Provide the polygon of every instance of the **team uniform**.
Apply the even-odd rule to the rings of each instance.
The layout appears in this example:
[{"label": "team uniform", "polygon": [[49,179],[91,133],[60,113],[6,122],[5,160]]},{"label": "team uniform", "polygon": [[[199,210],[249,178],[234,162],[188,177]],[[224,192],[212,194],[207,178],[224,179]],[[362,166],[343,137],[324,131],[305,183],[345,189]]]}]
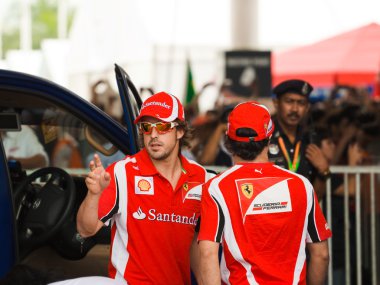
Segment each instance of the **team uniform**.
[{"label": "team uniform", "polygon": [[331,232],[322,213],[312,186],[308,180],[304,177],[269,163],[238,163],[230,169],[208,181],[203,187],[202,206],[202,221],[198,240],[206,240],[223,243],[223,255],[221,265],[221,272],[223,284],[306,284],[306,256],[305,249],[306,243],[318,242],[325,240],[331,236]]},{"label": "team uniform", "polygon": [[174,190],[169,181],[157,172],[145,148],[134,156],[130,156],[109,166],[107,170],[111,175],[110,185],[103,191],[99,203],[98,218],[105,223],[112,222],[111,240],[111,257],[109,267],[109,274],[111,278],[127,280],[128,284],[190,284],[190,263],[189,252],[200,213],[201,185],[207,180],[209,175],[204,168],[192,161],[188,160],[181,155],[182,173]]}]

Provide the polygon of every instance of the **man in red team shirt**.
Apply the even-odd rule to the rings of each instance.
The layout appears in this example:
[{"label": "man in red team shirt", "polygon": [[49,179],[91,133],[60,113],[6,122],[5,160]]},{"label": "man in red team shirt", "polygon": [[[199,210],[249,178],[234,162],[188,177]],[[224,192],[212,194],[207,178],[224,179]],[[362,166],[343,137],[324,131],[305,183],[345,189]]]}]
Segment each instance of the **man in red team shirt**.
[{"label": "man in red team shirt", "polygon": [[128,284],[190,284],[190,266],[197,277],[198,273],[198,252],[197,235],[194,235],[200,212],[201,186],[209,177],[204,168],[180,154],[181,145],[186,144],[187,130],[183,107],[177,98],[165,92],[160,92],[150,97],[143,103],[139,115],[135,121],[139,126],[144,148],[136,154],[114,163],[105,170],[98,156],[90,163],[90,172],[86,181],[88,193],[79,210],[77,218],[78,232],[84,237],[92,236],[103,226],[111,222],[111,254],[109,268],[109,276],[118,280],[126,280]]},{"label": "man in red team shirt", "polygon": [[[234,166],[210,180],[203,187],[201,216],[202,220],[198,238],[201,257],[201,278],[205,285],[225,283],[230,284],[307,284],[324,284],[329,261],[329,257],[327,240],[331,234],[311,184],[305,177],[274,165],[268,161],[268,143],[274,127],[271,117],[266,107],[255,102],[246,102],[236,106],[229,116],[226,146],[233,155]],[[220,241],[223,245],[223,255],[219,269],[218,250]],[[306,269],[306,258],[305,248],[309,250],[310,256]]]}]

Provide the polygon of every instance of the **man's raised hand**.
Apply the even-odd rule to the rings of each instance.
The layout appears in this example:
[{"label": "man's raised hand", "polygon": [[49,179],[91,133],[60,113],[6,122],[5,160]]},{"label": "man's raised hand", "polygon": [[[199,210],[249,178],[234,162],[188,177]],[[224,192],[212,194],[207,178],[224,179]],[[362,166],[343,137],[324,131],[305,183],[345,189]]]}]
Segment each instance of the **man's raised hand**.
[{"label": "man's raised hand", "polygon": [[96,154],[95,153],[93,161],[92,159],[89,165],[90,171],[85,181],[88,189],[92,194],[99,194],[109,185],[110,181],[110,174],[107,172],[105,170],[98,155]]}]

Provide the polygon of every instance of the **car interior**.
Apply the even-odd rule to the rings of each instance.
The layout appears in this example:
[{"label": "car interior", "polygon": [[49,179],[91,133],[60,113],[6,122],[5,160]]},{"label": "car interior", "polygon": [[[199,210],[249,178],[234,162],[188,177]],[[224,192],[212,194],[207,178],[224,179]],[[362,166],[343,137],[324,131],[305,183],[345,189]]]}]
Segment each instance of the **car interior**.
[{"label": "car interior", "polygon": [[78,209],[87,192],[85,177],[88,172],[88,164],[95,152],[99,154],[105,166],[124,157],[127,153],[115,145],[89,122],[84,121],[70,110],[33,97],[17,94],[17,98],[11,94],[2,94],[0,105],[0,128],[3,142],[7,134],[21,132],[26,128],[31,128],[46,153],[48,162],[43,166],[29,170],[19,161],[12,158],[8,159],[8,168],[13,190],[15,215],[17,226],[19,250],[18,255],[20,263],[29,265],[36,269],[47,270],[52,269],[61,271],[66,278],[94,275],[106,276],[109,253],[110,229],[105,227],[93,237],[84,239],[77,233],[75,220]]}]

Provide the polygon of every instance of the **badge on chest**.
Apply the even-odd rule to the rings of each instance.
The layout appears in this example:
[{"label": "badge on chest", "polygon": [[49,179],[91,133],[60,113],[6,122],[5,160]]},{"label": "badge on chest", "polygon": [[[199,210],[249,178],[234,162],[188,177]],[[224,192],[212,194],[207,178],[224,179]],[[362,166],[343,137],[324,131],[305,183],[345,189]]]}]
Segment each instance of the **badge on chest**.
[{"label": "badge on chest", "polygon": [[144,195],[154,195],[154,188],[153,177],[137,176],[135,176],[135,194]]}]

